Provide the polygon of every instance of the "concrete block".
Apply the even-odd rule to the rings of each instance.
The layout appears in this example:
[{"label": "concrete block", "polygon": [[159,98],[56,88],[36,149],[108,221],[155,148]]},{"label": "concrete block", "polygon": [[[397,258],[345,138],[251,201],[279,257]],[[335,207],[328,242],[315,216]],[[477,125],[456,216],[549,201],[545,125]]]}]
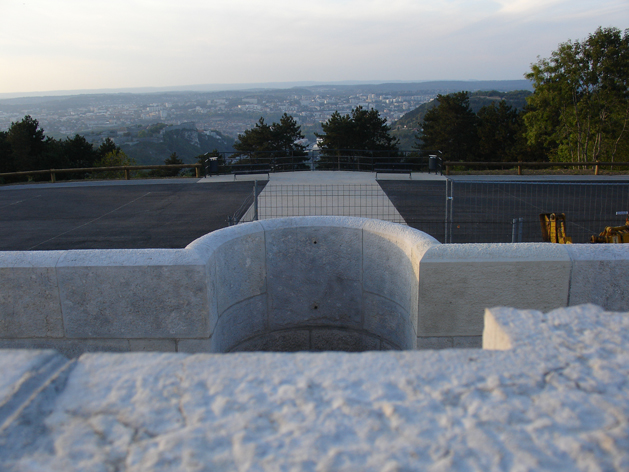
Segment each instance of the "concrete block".
[{"label": "concrete block", "polygon": [[434,246],[426,252],[420,263],[418,336],[477,336],[482,335],[484,308],[495,306],[509,306],[547,311],[567,305],[571,265],[567,251],[559,245],[547,244],[457,244]]},{"label": "concrete block", "polygon": [[600,244],[594,245],[577,244],[565,246],[572,260],[572,273],[569,300],[570,306],[592,303],[600,306],[608,310],[621,311],[629,311],[629,251],[629,245],[621,244]]},{"label": "concrete block", "polygon": [[310,351],[310,331],[303,329],[298,329],[292,330],[288,330],[276,331],[258,336],[250,339],[234,347],[232,352],[289,352]]},{"label": "concrete block", "polygon": [[380,350],[380,340],[373,336],[363,333],[350,330],[330,329],[320,328],[322,329],[312,329],[311,334],[311,351],[339,351],[352,352],[375,351]]},{"label": "concrete block", "polygon": [[367,291],[389,299],[404,307],[406,311],[410,313],[413,283],[416,282],[415,275],[412,265],[410,247],[402,240],[398,239],[396,234],[387,234],[364,231],[363,236],[363,288]]},{"label": "concrete block", "polygon": [[251,222],[228,227],[207,234],[195,240],[188,245],[185,249],[196,253],[203,260],[208,260],[211,255],[221,251],[221,246],[234,240],[240,238],[260,233],[264,230],[259,222]]},{"label": "concrete block", "polygon": [[394,345],[385,341],[381,340],[381,345],[380,350],[384,351],[389,350],[393,350],[398,351],[403,350],[398,346]]},{"label": "concrete block", "polygon": [[169,352],[177,352],[177,345],[175,339],[129,339],[129,351],[146,351]]},{"label": "concrete block", "polygon": [[205,353],[218,352],[213,349],[211,337],[206,339],[183,339],[177,340],[177,352],[190,353]]},{"label": "concrete block", "polygon": [[219,318],[218,303],[218,288],[223,282],[216,274],[216,257],[213,253],[208,259],[205,268],[207,284],[207,299],[209,314],[209,335],[211,336],[215,328]]},{"label": "concrete block", "polygon": [[371,220],[365,218],[338,216],[304,216],[300,217],[280,218],[267,219],[259,222],[265,232],[274,231],[279,229],[298,228],[310,228],[314,227],[329,228],[331,227],[362,230],[365,223]]},{"label": "concrete block", "polygon": [[361,318],[361,269],[362,233],[359,229],[331,227],[292,227],[266,231],[267,268],[269,303],[270,310],[269,314],[270,326],[275,329],[306,324],[315,325],[319,324],[341,326],[360,326]]},{"label": "concrete block", "polygon": [[63,337],[64,333],[62,316],[57,277],[55,266],[64,251],[39,251],[37,252],[0,252],[0,337],[11,338],[46,337]]},{"label": "concrete block", "polygon": [[246,299],[262,294],[266,292],[266,278],[264,234],[256,231],[225,242],[215,251],[217,302],[219,316],[230,307]]},{"label": "concrete block", "polygon": [[415,349],[415,344],[416,334],[413,329],[408,313],[399,305],[387,299],[365,292],[363,301],[364,305],[364,329],[375,335],[379,336],[386,341],[405,349]]},{"label": "concrete block", "polygon": [[433,238],[431,236],[429,240],[423,239],[414,244],[411,250],[411,265],[414,274],[413,283],[411,289],[411,308],[409,312],[411,321],[416,332],[419,332],[418,322],[420,308],[419,307],[419,290],[421,273],[420,275],[420,263],[426,252],[432,247],[440,245],[440,243]]},{"label": "concrete block", "polygon": [[434,350],[449,349],[453,348],[453,338],[450,336],[437,336],[425,337],[421,336],[417,338],[417,350]]},{"label": "concrete block", "polygon": [[210,332],[207,286],[205,267],[200,265],[161,266],[147,265],[130,267],[112,266],[67,266],[58,268],[58,273],[66,336],[81,338],[175,338],[209,336]]},{"label": "concrete block", "polygon": [[60,339],[50,338],[32,338],[30,339],[0,339],[0,349],[52,349],[69,358],[75,358],[87,352],[126,352],[130,351],[128,339],[68,339],[64,338]]},{"label": "concrete block", "polygon": [[260,295],[246,300],[245,300],[231,307],[221,315],[212,338],[213,350],[220,352],[229,352],[236,346],[245,340],[255,335],[268,331],[267,312],[267,304],[266,295]]},{"label": "concrete block", "polygon": [[482,348],[482,336],[452,336],[452,347],[462,349],[478,349]]},{"label": "concrete block", "polygon": [[482,348],[485,350],[510,350],[513,346],[513,340],[502,324],[498,322],[493,312],[497,310],[487,309],[486,308],[484,316],[484,328],[482,338]]}]

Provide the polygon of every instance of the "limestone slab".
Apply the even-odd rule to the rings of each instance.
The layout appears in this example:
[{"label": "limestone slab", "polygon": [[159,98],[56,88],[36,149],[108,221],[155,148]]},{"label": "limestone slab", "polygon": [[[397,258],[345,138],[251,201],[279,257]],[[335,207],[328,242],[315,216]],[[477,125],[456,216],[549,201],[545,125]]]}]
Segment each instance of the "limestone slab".
[{"label": "limestone slab", "polygon": [[291,227],[266,231],[267,270],[269,302],[269,317],[270,327],[274,329],[306,324],[317,324],[349,326],[359,326],[361,321],[361,303],[362,289],[361,270],[362,234],[360,229],[332,227]]},{"label": "limestone slab", "polygon": [[205,353],[218,352],[212,345],[212,338],[205,338],[203,339],[183,339],[177,340],[177,352],[188,353]]},{"label": "limestone slab", "polygon": [[409,315],[401,306],[389,300],[370,293],[365,293],[363,301],[364,317],[364,329],[395,345],[399,346],[403,349],[415,349],[416,336]]},{"label": "limestone slab", "polygon": [[599,244],[595,245],[585,244],[565,246],[572,260],[573,265],[569,299],[570,306],[592,303],[609,310],[620,311],[629,311],[629,305],[629,245],[619,244]]},{"label": "limestone slab", "polygon": [[161,266],[157,265],[135,266],[74,266],[58,267],[58,273],[66,336],[80,338],[175,338],[209,336],[210,328],[207,286],[205,267],[201,265],[183,265]]},{"label": "limestone slab", "polygon": [[216,266],[215,273],[217,305],[219,315],[235,304],[252,297],[265,293],[267,284],[266,277],[265,237],[263,232],[253,232],[225,241],[215,253],[215,262]]},{"label": "limestone slab", "polygon": [[54,350],[69,358],[75,358],[87,352],[126,352],[130,351],[129,340],[125,339],[78,339],[56,338],[27,338],[23,339],[0,339],[0,349],[45,349]]},{"label": "limestone slab", "polygon": [[308,351],[311,349],[310,338],[310,334],[309,330],[303,329],[290,329],[288,330],[276,331],[260,335],[243,342],[234,348],[233,352],[253,352],[257,351],[290,352]]},{"label": "limestone slab", "polygon": [[545,244],[458,244],[434,246],[425,253],[420,263],[418,336],[478,336],[482,334],[484,309],[493,306],[505,306],[546,311],[567,305],[570,280],[571,263],[567,251],[559,245]]},{"label": "limestone slab", "polygon": [[64,253],[63,251],[40,251],[36,252],[0,252],[0,337],[17,338],[40,337],[62,337],[64,332],[57,278],[55,267],[58,261]]},{"label": "limestone slab", "polygon": [[409,312],[411,308],[412,290],[413,283],[417,283],[412,265],[410,247],[406,247],[405,242],[397,238],[395,234],[376,233],[369,231],[364,231],[363,236],[363,286],[366,291],[379,295],[395,302],[402,306]]},{"label": "limestone slab", "polygon": [[[182,355],[147,353],[83,355],[64,383],[47,392],[38,403],[46,408],[27,409],[0,432],[0,468],[7,471],[36,470],[66,471],[83,470],[358,470],[365,471],[418,470],[436,471],[451,470],[626,470],[629,463],[629,398],[625,392],[629,375],[629,314],[611,313],[592,306],[582,306],[545,313],[502,308],[490,309],[495,322],[510,340],[510,349],[500,351],[460,349],[439,351],[344,353],[251,353]],[[0,365],[6,361],[0,352]]]},{"label": "limestone slab", "polygon": [[176,340],[172,339],[129,339],[129,351],[147,351],[170,352],[177,352],[177,347]]},{"label": "limestone slab", "polygon": [[336,351],[353,352],[376,351],[381,350],[381,344],[379,338],[363,333],[349,330],[331,329],[313,329],[311,332],[311,351]]},{"label": "limestone slab", "polygon": [[267,298],[265,294],[242,301],[231,307],[220,316],[214,333],[212,337],[212,343],[215,347],[215,350],[221,352],[228,352],[233,348],[252,336],[268,331],[267,306]]}]

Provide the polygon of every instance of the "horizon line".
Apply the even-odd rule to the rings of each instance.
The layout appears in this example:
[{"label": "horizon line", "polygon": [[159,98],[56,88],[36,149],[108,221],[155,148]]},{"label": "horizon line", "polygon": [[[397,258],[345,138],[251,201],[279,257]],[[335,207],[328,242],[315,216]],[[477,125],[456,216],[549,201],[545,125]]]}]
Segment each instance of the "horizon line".
[{"label": "horizon line", "polygon": [[214,92],[241,91],[265,89],[287,89],[300,87],[323,86],[381,85],[392,84],[411,84],[453,82],[471,83],[476,82],[530,82],[524,79],[445,79],[443,80],[355,80],[333,81],[297,81],[275,82],[216,84],[204,84],[169,86],[155,86],[85,89],[52,90],[48,91],[16,92],[10,92],[0,93],[0,99],[31,98],[40,98],[56,96],[68,96],[102,94],[118,94],[127,93],[144,94],[174,92]]}]

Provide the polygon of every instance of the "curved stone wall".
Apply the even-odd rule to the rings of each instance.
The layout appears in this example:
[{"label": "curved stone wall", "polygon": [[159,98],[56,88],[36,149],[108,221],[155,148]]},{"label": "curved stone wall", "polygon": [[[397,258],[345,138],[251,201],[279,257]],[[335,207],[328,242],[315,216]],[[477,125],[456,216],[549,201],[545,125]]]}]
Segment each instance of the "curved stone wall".
[{"label": "curved stone wall", "polygon": [[418,262],[428,248],[439,243],[432,237],[407,227],[376,220],[336,217],[303,217],[267,220],[236,226],[209,234],[190,244],[187,248],[196,251],[207,263],[209,278],[216,305],[211,307],[213,332],[210,350],[217,352],[253,350],[336,350],[357,351],[387,349],[412,349],[416,348],[418,301]]},{"label": "curved stone wall", "polygon": [[54,348],[71,357],[87,351],[139,351],[143,350],[201,352],[328,350],[428,349],[481,347],[484,308],[502,306],[544,311],[585,303],[595,303],[608,310],[629,311],[629,245],[563,245],[539,243],[507,244],[440,244],[428,235],[405,226],[375,220],[347,217],[301,217],[259,221],[223,229],[199,238],[184,249],[0,252],[0,348]]}]

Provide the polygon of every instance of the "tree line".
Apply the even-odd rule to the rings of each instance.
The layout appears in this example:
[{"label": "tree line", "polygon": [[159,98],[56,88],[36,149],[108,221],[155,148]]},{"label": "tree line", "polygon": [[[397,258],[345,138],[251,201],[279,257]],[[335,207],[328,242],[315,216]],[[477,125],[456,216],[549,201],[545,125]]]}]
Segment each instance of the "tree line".
[{"label": "tree line", "polygon": [[462,161],[518,161],[585,162],[599,161],[614,162],[620,156],[626,161],[629,150],[629,29],[622,32],[616,28],[599,28],[582,41],[570,41],[560,44],[548,59],[539,59],[525,76],[532,81],[534,91],[527,99],[527,105],[521,111],[505,105],[504,102],[483,108],[475,115],[469,107],[469,94],[465,92],[437,97],[439,105],[428,111],[420,125],[417,148],[422,149],[440,149],[449,160]]},{"label": "tree line", "polygon": [[[63,140],[45,136],[44,130],[40,126],[37,120],[28,115],[21,120],[12,123],[8,131],[0,131],[0,173],[6,173],[52,169],[74,169],[100,167],[128,166],[135,165],[135,161],[127,156],[115,142],[109,138],[96,147],[82,136],[78,134]],[[178,175],[180,171],[176,169],[159,169],[147,172],[146,175],[152,177],[166,177]],[[120,178],[124,173],[116,171],[105,171],[98,174],[99,178]],[[173,152],[164,162],[164,164],[183,164],[183,161]],[[24,177],[12,176],[0,177],[0,183],[8,183],[24,180]],[[46,180],[50,177],[45,175],[40,176],[31,176],[31,180]],[[66,177],[61,174],[60,179]]]}]

